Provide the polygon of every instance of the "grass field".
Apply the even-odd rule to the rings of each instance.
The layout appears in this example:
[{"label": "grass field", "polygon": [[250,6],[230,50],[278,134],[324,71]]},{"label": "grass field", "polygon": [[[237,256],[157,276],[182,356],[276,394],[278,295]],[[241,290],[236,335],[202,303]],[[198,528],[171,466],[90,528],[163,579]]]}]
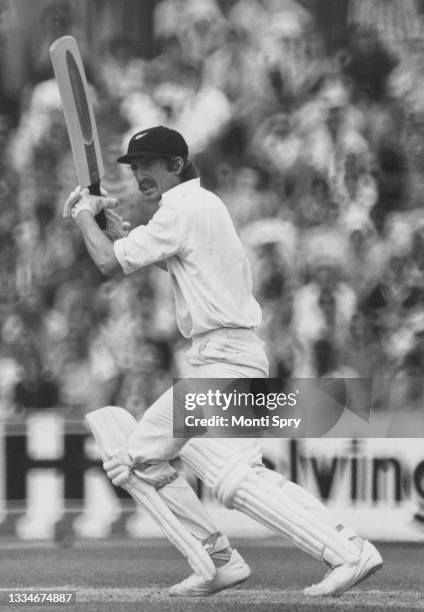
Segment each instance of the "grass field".
[{"label": "grass field", "polygon": [[[287,547],[279,541],[238,541],[236,546],[252,567],[253,577],[237,589],[228,590],[206,599],[175,599],[167,596],[166,587],[185,577],[189,572],[184,559],[165,541],[144,541],[130,541],[82,542],[71,548],[57,548],[47,545],[0,543],[1,567],[1,589],[64,589],[77,591],[77,604],[73,607],[17,605],[0,604],[0,610],[76,610],[84,612],[123,611],[130,612],[195,612],[268,612],[272,611],[309,612],[344,610],[351,612],[381,612],[387,610],[424,611],[423,546],[407,544],[383,544],[379,546],[385,561],[383,569],[361,585],[338,599],[310,600],[302,594],[303,587],[319,580],[325,572],[325,567],[296,549]],[[2,593],[2,603],[6,596]]]}]

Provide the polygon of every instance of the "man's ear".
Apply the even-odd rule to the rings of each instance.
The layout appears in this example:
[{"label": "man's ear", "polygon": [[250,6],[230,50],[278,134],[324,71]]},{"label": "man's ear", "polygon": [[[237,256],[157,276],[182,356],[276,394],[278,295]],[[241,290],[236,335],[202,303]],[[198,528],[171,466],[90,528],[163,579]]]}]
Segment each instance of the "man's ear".
[{"label": "man's ear", "polygon": [[179,156],[177,156],[173,161],[173,171],[177,176],[180,175],[184,167],[184,163],[185,165],[183,158]]}]

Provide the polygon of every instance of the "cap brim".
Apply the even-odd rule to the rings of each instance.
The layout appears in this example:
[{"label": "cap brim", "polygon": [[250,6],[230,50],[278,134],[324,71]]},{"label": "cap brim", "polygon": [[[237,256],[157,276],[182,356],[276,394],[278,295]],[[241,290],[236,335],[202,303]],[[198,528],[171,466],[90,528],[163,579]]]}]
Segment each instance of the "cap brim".
[{"label": "cap brim", "polygon": [[128,164],[137,159],[145,157],[161,157],[163,156],[159,153],[155,152],[144,151],[138,153],[126,154],[116,159],[117,163]]}]

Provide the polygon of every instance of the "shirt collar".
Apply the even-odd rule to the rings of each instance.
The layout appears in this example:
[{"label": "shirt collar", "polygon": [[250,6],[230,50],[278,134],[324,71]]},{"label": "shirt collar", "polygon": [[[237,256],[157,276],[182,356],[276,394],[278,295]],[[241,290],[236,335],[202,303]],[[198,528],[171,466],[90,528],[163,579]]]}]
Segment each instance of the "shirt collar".
[{"label": "shirt collar", "polygon": [[200,189],[200,178],[196,178],[184,182],[179,184],[167,191],[162,195],[161,205],[165,205],[168,203],[174,203],[179,200],[184,199],[188,195],[194,193]]}]

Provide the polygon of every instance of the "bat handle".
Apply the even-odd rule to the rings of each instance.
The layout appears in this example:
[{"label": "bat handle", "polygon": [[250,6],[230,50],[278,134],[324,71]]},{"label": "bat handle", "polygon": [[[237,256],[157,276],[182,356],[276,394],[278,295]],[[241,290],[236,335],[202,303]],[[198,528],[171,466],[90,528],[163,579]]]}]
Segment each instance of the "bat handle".
[{"label": "bat handle", "polygon": [[[97,223],[101,229],[105,229],[106,227],[106,217],[104,211],[102,210],[95,218]],[[99,180],[94,183],[88,187],[89,191],[91,195],[101,195],[100,186],[100,180]]]}]

